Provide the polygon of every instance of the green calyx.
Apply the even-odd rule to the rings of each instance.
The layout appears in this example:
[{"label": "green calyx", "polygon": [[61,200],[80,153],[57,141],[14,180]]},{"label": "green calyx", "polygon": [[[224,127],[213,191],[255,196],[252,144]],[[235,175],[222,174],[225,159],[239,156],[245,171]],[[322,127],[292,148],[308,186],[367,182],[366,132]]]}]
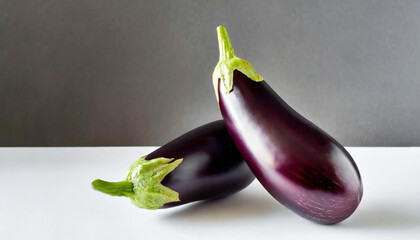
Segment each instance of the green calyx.
[{"label": "green calyx", "polygon": [[129,198],[134,205],[140,208],[151,209],[156,209],[162,207],[165,203],[180,201],[178,193],[162,185],[161,182],[167,174],[171,172],[181,163],[183,159],[174,160],[173,158],[157,158],[149,160],[144,159],[148,156],[143,156],[132,164],[130,167],[125,181],[117,182],[108,182],[98,179],[92,182],[92,187],[96,190],[112,196],[124,196]]},{"label": "green calyx", "polygon": [[224,26],[218,26],[217,29],[219,48],[220,55],[219,60],[217,64],[213,73],[213,83],[217,99],[219,99],[218,92],[218,82],[220,78],[225,88],[227,93],[231,92],[233,88],[233,76],[234,70],[238,70],[244,74],[253,81],[258,82],[262,81],[263,79],[254,69],[248,61],[241,59],[236,56],[232,47],[226,30]]}]

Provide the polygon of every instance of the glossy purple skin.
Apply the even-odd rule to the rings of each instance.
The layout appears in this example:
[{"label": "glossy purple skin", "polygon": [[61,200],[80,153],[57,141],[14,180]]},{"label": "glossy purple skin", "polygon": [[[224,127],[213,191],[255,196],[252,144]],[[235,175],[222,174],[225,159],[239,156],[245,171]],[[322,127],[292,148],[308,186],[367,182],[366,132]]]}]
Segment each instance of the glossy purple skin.
[{"label": "glossy purple skin", "polygon": [[281,203],[303,217],[322,224],[334,224],[347,218],[355,211],[361,199],[363,190],[360,174],[356,165],[349,153],[334,139],[296,112],[275,93],[265,81],[254,82],[237,70],[234,73],[233,90],[227,94],[219,78],[219,105],[230,135],[256,177],[271,195]]},{"label": "glossy purple skin", "polygon": [[149,160],[155,158],[162,157],[178,159],[183,157],[183,160],[179,166],[165,177],[161,183],[165,186],[179,193],[180,202],[176,202],[165,204],[162,208],[172,207],[195,201],[219,198],[232,194],[241,190],[248,186],[255,178],[253,174],[237,149],[230,136],[223,121],[219,120],[202,126],[184,134],[149,154],[146,159]]}]

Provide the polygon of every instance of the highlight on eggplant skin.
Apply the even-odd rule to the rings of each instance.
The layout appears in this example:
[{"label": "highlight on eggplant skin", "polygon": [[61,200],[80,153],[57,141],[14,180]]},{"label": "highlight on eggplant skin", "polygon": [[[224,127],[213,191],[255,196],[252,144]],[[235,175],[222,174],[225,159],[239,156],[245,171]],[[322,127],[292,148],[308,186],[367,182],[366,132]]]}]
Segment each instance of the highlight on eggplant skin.
[{"label": "highlight on eggplant skin", "polygon": [[[257,81],[236,68],[231,69],[231,77],[219,71],[233,66],[225,56],[235,56],[225,29],[222,25],[218,29],[219,44],[227,47],[221,48],[220,60],[213,74],[213,81],[221,112],[231,137],[249,166],[257,178],[269,193],[278,201],[302,217],[321,224],[333,224],[342,221],[350,216],[357,208],[362,198],[363,190],[360,174],[355,162],[345,148],[329,135],[293,110],[286,102],[282,100],[268,84],[261,78]],[[227,49],[233,51],[228,54],[221,52]]]},{"label": "highlight on eggplant skin", "polygon": [[223,120],[219,120],[204,125],[186,133],[136,161],[130,167],[126,179],[120,182],[108,182],[100,180],[93,181],[91,185],[94,189],[113,196],[124,196],[129,197],[132,203],[139,208],[153,209],[173,207],[196,201],[220,198],[233,194],[247,187],[255,178],[253,174],[232,141]]}]

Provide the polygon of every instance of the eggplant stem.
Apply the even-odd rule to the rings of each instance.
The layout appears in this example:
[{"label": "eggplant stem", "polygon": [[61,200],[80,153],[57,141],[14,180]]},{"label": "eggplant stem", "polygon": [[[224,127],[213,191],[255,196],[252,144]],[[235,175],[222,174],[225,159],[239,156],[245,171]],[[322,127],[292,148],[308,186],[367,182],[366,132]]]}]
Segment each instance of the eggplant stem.
[{"label": "eggplant stem", "polygon": [[125,181],[115,182],[108,182],[98,179],[92,182],[92,188],[103,193],[113,196],[124,196],[129,198],[134,205],[140,208],[151,209],[156,209],[161,207],[167,203],[180,201],[179,197],[179,193],[161,184],[161,182],[165,176],[174,170],[183,160],[182,158],[178,159],[160,157],[146,160],[147,156],[143,156],[130,165]]},{"label": "eggplant stem", "polygon": [[237,57],[236,56],[233,49],[227,32],[225,27],[223,26],[218,26],[217,29],[218,40],[219,46],[219,54],[220,52],[219,59],[221,61],[231,59],[235,57]]},{"label": "eggplant stem", "polygon": [[225,26],[218,26],[217,29],[220,56],[219,57],[219,61],[216,66],[212,76],[213,84],[216,96],[219,102],[219,95],[218,91],[219,87],[219,78],[224,86],[224,90],[226,94],[227,94],[233,90],[233,79],[234,71],[237,70],[244,74],[253,81],[258,82],[263,81],[263,78],[257,73],[249,62],[243,59],[238,58],[235,54],[230,42]]},{"label": "eggplant stem", "polygon": [[92,181],[92,188],[96,190],[112,196],[124,196],[128,197],[133,195],[134,194],[133,189],[133,185],[130,181],[110,182],[104,181],[99,179]]}]

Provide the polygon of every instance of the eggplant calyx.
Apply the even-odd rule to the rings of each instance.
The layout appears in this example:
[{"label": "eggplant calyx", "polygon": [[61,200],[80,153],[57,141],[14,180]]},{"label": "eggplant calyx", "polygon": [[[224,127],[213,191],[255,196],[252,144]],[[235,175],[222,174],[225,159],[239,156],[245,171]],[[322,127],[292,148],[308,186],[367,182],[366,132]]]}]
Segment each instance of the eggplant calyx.
[{"label": "eggplant calyx", "polygon": [[134,162],[130,167],[125,181],[112,183],[99,180],[92,181],[92,186],[94,189],[113,196],[123,196],[128,197],[135,206],[146,209],[157,209],[161,207],[166,203],[180,201],[178,192],[164,186],[161,183],[165,176],[171,172],[182,162],[183,158],[175,160],[172,158],[158,158],[146,160],[147,156],[143,156]]},{"label": "eggplant calyx", "polygon": [[218,92],[218,86],[219,78],[223,83],[227,93],[231,92],[233,88],[233,74],[236,69],[241,72],[253,81],[258,82],[263,81],[263,78],[256,72],[251,64],[247,61],[237,57],[236,56],[232,47],[229,39],[228,34],[224,26],[218,26],[217,29],[220,56],[219,61],[216,66],[212,77],[216,95],[217,99],[219,99]]}]

